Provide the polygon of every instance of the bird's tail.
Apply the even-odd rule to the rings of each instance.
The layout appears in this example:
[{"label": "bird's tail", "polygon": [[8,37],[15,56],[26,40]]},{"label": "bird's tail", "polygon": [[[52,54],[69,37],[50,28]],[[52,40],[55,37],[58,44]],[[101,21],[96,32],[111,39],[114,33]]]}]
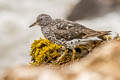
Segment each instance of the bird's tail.
[{"label": "bird's tail", "polygon": [[97,31],[102,35],[109,35],[111,34],[109,33],[113,31]]}]

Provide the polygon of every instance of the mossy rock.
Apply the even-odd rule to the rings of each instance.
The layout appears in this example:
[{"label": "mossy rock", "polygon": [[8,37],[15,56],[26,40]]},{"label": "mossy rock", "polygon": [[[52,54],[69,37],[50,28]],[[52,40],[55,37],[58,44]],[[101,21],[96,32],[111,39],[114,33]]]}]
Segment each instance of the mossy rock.
[{"label": "mossy rock", "polygon": [[[55,64],[55,60],[59,57],[61,52],[63,52],[61,49],[62,46],[60,45],[55,44],[50,42],[49,40],[40,38],[40,40],[34,40],[34,41],[31,46],[31,50],[30,54],[32,57],[31,61],[33,61],[30,63],[34,65],[47,64],[45,63],[49,64],[50,63]],[[64,57],[62,62],[60,62],[60,64],[65,63],[69,61],[70,61],[70,57],[66,56],[65,59]]]},{"label": "mossy rock", "polygon": [[[56,60],[57,60],[57,58],[61,56],[61,54],[65,51],[61,48],[63,47],[60,45],[55,44],[50,42],[49,40],[40,38],[40,40],[34,40],[34,41],[31,46],[31,48],[30,55],[32,56],[31,63],[33,65],[49,64],[56,64]],[[93,50],[94,48],[98,46],[103,42],[107,40],[120,40],[120,38],[118,35],[117,37],[111,38],[109,36],[109,39],[103,40],[96,40],[90,41],[86,44],[77,46],[75,49],[76,51],[76,55],[75,59],[81,59],[79,58],[83,57]],[[63,57],[65,58],[61,59],[59,63],[57,63],[58,64],[60,65],[63,64],[70,62],[72,57],[72,50],[69,50],[67,55]]]}]

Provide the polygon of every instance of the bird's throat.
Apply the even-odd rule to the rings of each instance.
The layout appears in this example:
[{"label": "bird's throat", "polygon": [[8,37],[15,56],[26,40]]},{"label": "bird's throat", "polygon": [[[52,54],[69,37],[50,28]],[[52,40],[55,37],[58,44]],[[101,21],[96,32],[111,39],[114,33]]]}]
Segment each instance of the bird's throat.
[{"label": "bird's throat", "polygon": [[47,38],[49,40],[50,35],[51,37],[51,31],[48,27],[45,27],[41,28],[41,30],[45,38]]}]

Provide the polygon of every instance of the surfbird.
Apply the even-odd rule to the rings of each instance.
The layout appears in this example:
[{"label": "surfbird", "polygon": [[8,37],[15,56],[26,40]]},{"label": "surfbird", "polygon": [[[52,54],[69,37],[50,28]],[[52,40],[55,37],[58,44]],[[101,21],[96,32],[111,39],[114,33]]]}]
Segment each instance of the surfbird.
[{"label": "surfbird", "polygon": [[37,18],[36,22],[29,26],[30,27],[37,25],[41,26],[41,30],[44,36],[53,43],[64,46],[66,49],[62,55],[57,59],[57,63],[58,62],[68,53],[68,49],[70,49],[74,52],[73,53],[72,57],[73,61],[76,54],[75,47],[87,41],[89,39],[87,38],[94,37],[98,37],[103,35],[107,35],[111,32],[109,31],[96,31],[88,28],[82,25],[75,22],[69,21],[62,19],[52,19],[52,17],[50,15],[46,14],[40,14]]}]

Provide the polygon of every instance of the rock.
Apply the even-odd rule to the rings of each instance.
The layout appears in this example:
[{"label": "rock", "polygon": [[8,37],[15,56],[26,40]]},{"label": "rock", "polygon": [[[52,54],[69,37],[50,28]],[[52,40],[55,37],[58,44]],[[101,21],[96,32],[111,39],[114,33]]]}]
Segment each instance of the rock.
[{"label": "rock", "polygon": [[15,67],[7,70],[4,78],[2,79],[5,80],[120,80],[120,47],[120,41],[114,40],[110,40],[112,41],[106,41],[100,45],[100,46],[95,49],[89,54],[85,57],[80,60],[81,61],[76,61],[70,64],[59,67],[61,66],[46,65],[42,66],[42,65],[38,67],[24,66]]},{"label": "rock", "polygon": [[119,70],[120,64],[120,41],[116,41],[112,40],[114,41],[103,42],[105,43],[94,50],[86,57],[79,62],[76,63],[72,65],[70,69],[72,70],[71,72],[75,71],[78,75],[79,74],[77,78],[79,78],[79,80],[85,80],[83,79],[92,80],[120,80],[120,68]]},{"label": "rock", "polygon": [[120,2],[120,0],[80,0],[80,2],[72,9],[70,13],[67,17],[67,19],[73,21],[85,19],[92,19],[96,17],[100,17],[105,15],[106,14],[110,13],[110,12],[115,10],[119,4]]}]

